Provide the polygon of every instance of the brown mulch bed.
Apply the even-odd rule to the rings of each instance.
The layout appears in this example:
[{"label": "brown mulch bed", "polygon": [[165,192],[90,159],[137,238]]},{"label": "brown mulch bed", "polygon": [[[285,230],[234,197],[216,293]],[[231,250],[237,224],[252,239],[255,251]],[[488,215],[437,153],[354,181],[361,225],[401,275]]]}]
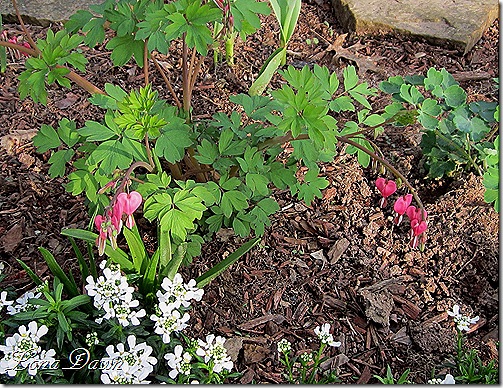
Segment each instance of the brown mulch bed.
[{"label": "brown mulch bed", "polygon": [[[393,161],[418,189],[429,215],[428,241],[424,252],[411,250],[408,245],[407,227],[393,226],[390,208],[380,209],[373,183],[378,175],[370,169],[362,169],[353,157],[341,153],[333,162],[322,165],[322,172],[330,182],[322,200],[317,200],[309,207],[291,197],[288,192],[277,191],[273,194],[283,209],[272,218],[272,224],[259,245],[206,288],[202,303],[195,306],[192,314],[193,334],[201,336],[212,331],[232,339],[237,370],[245,374],[238,382],[284,382],[275,344],[281,338],[290,339],[297,353],[315,347],[313,328],[327,321],[334,327],[335,339],[342,342],[341,348],[331,350],[329,367],[337,367],[344,383],[376,383],[373,374],[383,374],[388,363],[396,374],[410,368],[412,381],[423,384],[454,350],[455,332],[445,311],[458,302],[466,312],[481,316],[480,324],[468,337],[468,343],[480,351],[484,360],[498,358],[498,287],[499,217],[492,207],[484,202],[481,178],[469,173],[439,181],[426,181],[421,165],[419,128],[391,129],[378,141],[388,159]],[[21,291],[33,287],[14,259],[21,259],[44,278],[50,274],[36,248],[40,246],[50,249],[64,267],[76,273],[78,266],[68,241],[59,234],[62,227],[86,228],[89,220],[83,198],[70,196],[61,185],[65,180],[48,178],[47,155],[36,154],[30,138],[42,124],[56,125],[61,118],[69,118],[81,125],[88,119],[99,120],[102,113],[87,102],[88,95],[77,87],[67,90],[54,88],[49,94],[48,107],[18,98],[16,77],[23,69],[22,62],[12,63],[5,74],[0,74],[0,260],[6,264],[8,277],[3,285],[11,284]],[[472,99],[498,100],[492,77],[498,77],[498,20],[465,57],[453,49],[431,45],[424,41],[391,35],[369,36],[342,35],[329,3],[304,2],[298,27],[289,48],[289,63],[297,67],[318,63],[340,73],[347,64],[357,64],[362,78],[374,86],[389,76],[423,73],[430,67],[445,68],[457,77]],[[233,106],[223,97],[236,93],[245,92],[266,58],[276,48],[278,27],[273,17],[269,15],[259,33],[236,45],[236,66],[231,70],[225,65],[214,67],[210,58],[206,61],[194,95],[194,116],[204,118],[217,111],[231,111]],[[142,85],[142,72],[134,64],[113,69],[103,46],[89,51],[88,79],[101,87],[108,81],[127,89]],[[186,276],[197,277],[243,241],[222,230],[215,240],[205,245],[203,254],[184,270]],[[152,81],[163,97],[169,98],[159,75],[152,66]],[[44,28],[30,26],[34,36],[44,37]],[[386,105],[386,99],[372,101],[375,107]],[[178,75],[175,63],[171,63],[174,79]],[[275,77],[271,86],[278,87],[281,78]],[[10,24],[9,31],[13,34],[19,27]]]}]

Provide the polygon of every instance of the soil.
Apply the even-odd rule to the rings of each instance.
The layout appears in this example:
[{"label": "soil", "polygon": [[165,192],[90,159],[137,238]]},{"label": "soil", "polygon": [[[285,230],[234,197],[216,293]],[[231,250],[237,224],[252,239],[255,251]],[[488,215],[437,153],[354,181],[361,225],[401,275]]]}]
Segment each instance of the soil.
[{"label": "soil", "polygon": [[[383,375],[388,364],[397,375],[410,368],[412,382],[425,383],[434,367],[438,373],[447,371],[442,365],[454,351],[455,331],[446,311],[457,303],[465,314],[480,315],[480,321],[467,336],[468,344],[478,350],[484,360],[498,359],[499,216],[483,199],[482,179],[471,172],[437,181],[427,180],[422,166],[419,128],[388,129],[378,142],[388,160],[392,161],[418,189],[430,217],[425,252],[410,249],[407,227],[393,226],[391,209],[382,209],[373,183],[378,175],[375,170],[361,168],[353,157],[341,152],[332,163],[321,164],[322,173],[331,183],[310,207],[292,198],[286,190],[273,193],[281,207],[259,245],[208,286],[202,302],[194,306],[192,334],[201,337],[210,332],[228,336],[237,370],[243,373],[238,383],[285,383],[276,349],[277,340],[288,338],[297,353],[317,346],[313,330],[320,323],[331,322],[336,340],[343,342],[340,348],[331,349],[326,367],[336,368],[343,383],[375,383],[374,374]],[[47,108],[18,97],[16,76],[23,70],[22,59],[11,58],[7,72],[0,75],[0,260],[5,263],[8,276],[2,286],[13,285],[21,292],[34,287],[16,260],[22,260],[44,278],[50,274],[37,248],[47,247],[67,271],[78,272],[78,265],[68,240],[59,234],[63,227],[85,228],[90,223],[83,198],[66,194],[62,179],[52,179],[47,175],[49,153],[37,155],[30,140],[42,124],[55,125],[64,116],[81,125],[88,119],[99,120],[103,113],[88,103],[88,94],[77,87],[51,89]],[[498,93],[491,78],[498,77],[498,20],[466,56],[448,47],[433,46],[422,40],[391,35],[367,36],[343,35],[329,3],[318,0],[304,2],[297,30],[289,47],[288,63],[298,67],[318,63],[340,73],[347,64],[356,64],[360,77],[374,87],[389,76],[424,73],[430,67],[445,68],[457,77],[470,98],[497,101]],[[274,51],[278,40],[278,26],[273,16],[267,16],[260,32],[237,44],[234,69],[222,65],[215,67],[207,57],[193,98],[195,118],[205,118],[217,111],[232,111],[227,95],[246,91],[268,55]],[[88,51],[87,78],[101,88],[107,81],[128,89],[142,85],[142,71],[133,64],[114,69],[103,46]],[[190,267],[183,270],[185,278],[197,277],[245,241],[222,229]],[[153,65],[150,78],[163,97],[171,99]],[[164,59],[176,85],[180,75],[174,62]],[[28,27],[35,37],[44,37],[45,29],[35,26]],[[388,101],[383,96],[372,100],[373,107],[383,107]],[[17,25],[6,25],[9,35],[21,35]],[[280,85],[280,77],[274,77],[272,88]]]}]

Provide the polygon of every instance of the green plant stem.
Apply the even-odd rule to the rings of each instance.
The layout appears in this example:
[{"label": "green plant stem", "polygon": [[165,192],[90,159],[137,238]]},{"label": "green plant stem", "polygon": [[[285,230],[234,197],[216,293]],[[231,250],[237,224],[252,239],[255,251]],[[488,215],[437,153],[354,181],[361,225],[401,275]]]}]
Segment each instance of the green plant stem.
[{"label": "green plant stem", "polygon": [[478,175],[482,176],[484,174],[483,173],[480,168],[475,162],[474,160],[468,152],[464,149],[456,144],[450,139],[448,138],[438,130],[435,130],[435,133],[454,148],[460,151],[464,154],[469,161],[472,166],[476,169]]},{"label": "green plant stem", "polygon": [[175,92],[169,79],[164,71],[154,56],[152,56],[152,61],[153,59],[154,64],[160,73],[168,89],[171,94],[176,105],[178,109],[182,108],[182,105]]},{"label": "green plant stem", "polygon": [[234,51],[235,37],[234,32],[229,32],[227,35],[225,42],[225,50],[227,65],[231,67],[234,65]]},{"label": "green plant stem", "polygon": [[147,156],[150,164],[151,167],[152,165],[152,171],[155,171],[156,167],[157,167],[153,160],[149,142],[148,135],[149,134],[146,134],[144,139]]}]

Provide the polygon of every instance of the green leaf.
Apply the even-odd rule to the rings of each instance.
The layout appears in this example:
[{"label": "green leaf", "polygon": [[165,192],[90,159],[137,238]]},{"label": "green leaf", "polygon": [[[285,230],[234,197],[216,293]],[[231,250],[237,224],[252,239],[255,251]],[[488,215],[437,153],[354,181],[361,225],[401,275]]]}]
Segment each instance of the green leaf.
[{"label": "green leaf", "polygon": [[344,89],[346,92],[352,89],[357,85],[358,81],[358,76],[356,72],[356,68],[353,66],[348,66],[343,70],[344,84]]},{"label": "green leaf", "polygon": [[415,106],[416,106],[424,100],[424,98],[420,91],[415,86],[406,84],[402,84],[400,88],[400,97],[405,101]]},{"label": "green leaf", "polygon": [[57,277],[63,284],[67,293],[72,297],[79,295],[80,293],[75,282],[70,280],[60,266],[56,261],[53,255],[47,250],[45,248],[39,247],[39,251],[40,251],[49,268],[55,277]]},{"label": "green leaf", "polygon": [[234,136],[234,132],[231,129],[227,129],[223,131],[222,130],[218,144],[218,149],[220,153],[220,154],[224,153],[227,148],[231,145],[232,140]]},{"label": "green leaf", "polygon": [[146,249],[140,236],[137,228],[136,223],[131,230],[125,226],[123,229],[123,233],[128,245],[132,259],[134,268],[137,273],[142,273],[142,269],[148,263],[149,259]]},{"label": "green leaf", "polygon": [[197,148],[197,151],[199,155],[195,155],[194,158],[203,164],[207,164],[209,165],[213,164],[219,155],[219,152],[216,145],[204,138]]},{"label": "green leaf", "polygon": [[225,192],[222,196],[221,203],[221,207],[223,211],[225,216],[229,218],[232,214],[232,209],[234,209],[239,212],[239,211],[247,209],[249,207],[246,196],[242,192],[235,190]]},{"label": "green leaf", "polygon": [[241,37],[244,38],[249,34],[253,33],[260,28],[261,24],[258,14],[269,15],[271,11],[266,2],[261,2],[253,0],[236,0],[230,3],[231,7],[231,13],[234,19],[234,28],[241,33]]},{"label": "green leaf", "polygon": [[331,101],[329,106],[331,110],[332,110],[338,113],[342,111],[355,111],[355,107],[350,97],[348,96],[340,96]]},{"label": "green leaf", "polygon": [[16,260],[25,271],[35,284],[38,286],[43,284],[43,282],[37,274],[32,270],[22,261],[20,259],[16,259]]},{"label": "green leaf", "polygon": [[273,52],[266,61],[262,67],[258,77],[253,83],[250,88],[248,92],[251,96],[261,95],[267,86],[270,82],[274,74],[281,64],[286,57],[286,47],[282,48],[280,47]]},{"label": "green leaf", "polygon": [[78,132],[80,135],[86,137],[86,141],[105,141],[111,139],[117,135],[114,132],[106,126],[94,121],[86,121],[85,126],[79,129]]},{"label": "green leaf", "polygon": [[466,100],[466,92],[458,85],[453,85],[448,87],[448,88],[444,90],[444,96],[446,104],[451,107],[455,108],[465,104]]},{"label": "green leaf", "polygon": [[202,275],[196,279],[196,283],[198,288],[202,288],[218,276],[249,251],[262,239],[258,237],[247,242],[240,247],[235,251],[228,256]]},{"label": "green leaf", "polygon": [[70,161],[75,153],[73,149],[69,149],[65,150],[60,150],[52,154],[48,162],[51,166],[48,171],[51,178],[62,177],[66,175],[66,163],[70,162]]},{"label": "green leaf", "polygon": [[246,176],[246,185],[253,191],[255,195],[259,194],[260,195],[265,196],[269,195],[270,191],[268,188],[269,180],[265,176],[260,174],[248,173]]},{"label": "green leaf", "polygon": [[72,147],[79,141],[80,137],[76,130],[76,123],[65,118],[64,118],[59,122],[58,133],[59,137],[68,147]]},{"label": "green leaf", "polygon": [[118,140],[109,140],[100,144],[89,156],[87,161],[88,165],[95,165],[100,164],[100,168],[107,174],[110,174],[117,168],[126,170],[130,165],[132,161],[132,156],[126,149],[122,143]]},{"label": "green leaf", "polygon": [[33,141],[34,146],[37,147],[37,152],[44,153],[50,149],[54,149],[59,147],[61,145],[61,141],[57,133],[53,127],[48,125],[43,124],[37,134],[34,136]]},{"label": "green leaf", "polygon": [[112,50],[111,58],[114,65],[117,66],[122,66],[128,62],[133,55],[138,66],[143,67],[143,42],[135,40],[132,35],[127,35],[125,36],[117,36],[113,38],[109,41],[105,47]]},{"label": "green leaf", "polygon": [[[124,251],[119,248],[114,250],[111,246],[109,242],[106,243],[105,253],[110,259],[121,266],[124,270],[129,270],[133,269],[133,265],[128,256]],[[76,238],[93,244],[95,243],[98,237],[97,234],[86,230],[78,229],[62,229],[61,234],[65,236]]]},{"label": "green leaf", "polygon": [[186,129],[173,129],[165,127],[165,128],[161,130],[161,136],[157,139],[156,144],[154,149],[157,156],[161,157],[162,155],[169,163],[175,163],[181,160],[185,153],[185,149],[193,144],[189,133]]}]

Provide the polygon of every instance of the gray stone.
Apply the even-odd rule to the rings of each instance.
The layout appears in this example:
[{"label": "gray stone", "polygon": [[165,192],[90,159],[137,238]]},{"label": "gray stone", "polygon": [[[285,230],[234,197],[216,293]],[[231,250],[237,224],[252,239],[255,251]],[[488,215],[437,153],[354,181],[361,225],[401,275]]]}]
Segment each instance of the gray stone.
[{"label": "gray stone", "polygon": [[345,29],[349,31],[354,31],[358,34],[395,31],[400,33],[423,37],[432,42],[438,44],[448,43],[466,53],[473,47],[487,29],[498,16],[499,10],[498,0],[331,0],[337,17]]},{"label": "gray stone", "polygon": [[[65,21],[78,10],[83,9],[89,9],[90,5],[101,3],[102,0],[29,0],[18,0],[17,5],[25,23],[29,24],[47,26],[52,22]],[[4,22],[13,22],[17,23],[17,19],[15,13],[11,0],[0,0],[0,9]]]}]

